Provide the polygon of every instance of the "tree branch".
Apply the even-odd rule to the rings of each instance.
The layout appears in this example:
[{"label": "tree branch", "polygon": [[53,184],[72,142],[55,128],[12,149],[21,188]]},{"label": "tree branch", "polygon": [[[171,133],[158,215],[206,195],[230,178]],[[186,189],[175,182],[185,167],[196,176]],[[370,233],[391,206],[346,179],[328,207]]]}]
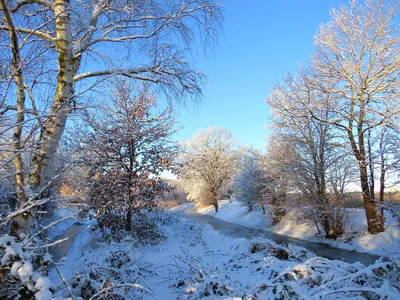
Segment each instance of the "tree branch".
[{"label": "tree branch", "polygon": [[[16,31],[27,34],[35,35],[49,41],[54,42],[57,40],[46,33],[43,32],[38,30],[29,29],[20,27],[15,27]],[[9,28],[10,27],[2,25],[4,26],[0,26],[0,30],[2,31],[9,30]]]}]

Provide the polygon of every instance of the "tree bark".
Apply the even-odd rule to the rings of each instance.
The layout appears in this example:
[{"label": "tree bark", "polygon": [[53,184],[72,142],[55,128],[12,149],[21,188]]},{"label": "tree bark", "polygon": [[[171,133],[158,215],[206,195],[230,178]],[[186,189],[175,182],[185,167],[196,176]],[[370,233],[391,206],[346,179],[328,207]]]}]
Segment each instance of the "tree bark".
[{"label": "tree bark", "polygon": [[380,147],[381,170],[380,175],[380,188],[379,192],[380,212],[380,217],[382,221],[383,223],[384,221],[384,211],[385,191],[385,187],[386,167],[386,161],[384,151],[385,151],[384,146],[384,141],[386,132],[386,128],[384,128],[382,135],[381,135],[379,147]]},{"label": "tree bark", "polygon": [[[14,163],[15,171],[16,194],[18,201],[18,207],[23,206],[28,200],[24,188],[24,171],[22,155],[22,149],[21,141],[23,130],[25,107],[25,101],[24,80],[22,70],[22,63],[21,59],[17,33],[8,9],[4,0],[0,0],[0,7],[4,14],[4,18],[8,26],[8,30],[10,39],[10,46],[12,53],[12,67],[13,75],[17,88],[17,106],[16,125],[13,134],[13,145],[15,153]],[[15,217],[11,224],[10,234],[17,237],[22,233],[27,235],[30,231],[33,223],[33,218],[31,213],[26,212]]]},{"label": "tree bark", "polygon": [[377,209],[376,204],[374,200],[371,196],[371,192],[368,183],[367,167],[365,161],[359,161],[360,167],[360,177],[362,192],[365,211],[367,220],[368,230],[370,233],[375,234],[384,231],[384,221],[380,219],[377,213]]},{"label": "tree bark", "polygon": [[[359,118],[357,123],[358,137],[358,148],[353,133],[354,110],[355,104],[355,100],[353,100],[350,107],[349,120],[349,126],[347,131],[352,150],[359,164],[360,180],[363,199],[364,207],[366,215],[368,230],[370,233],[375,234],[384,231],[384,225],[383,221],[378,216],[376,204],[370,190],[365,151],[364,136],[363,126],[364,118],[364,108],[362,105],[360,109]],[[362,102],[362,99],[359,101]]]},{"label": "tree bark", "polygon": [[127,211],[126,222],[126,230],[129,232],[133,231],[132,230],[132,207],[130,204]]},{"label": "tree bark", "polygon": [[53,6],[53,10],[56,23],[56,34],[57,38],[55,43],[57,51],[59,68],[57,78],[57,86],[53,104],[50,110],[49,115],[45,123],[41,129],[40,139],[41,145],[34,155],[33,162],[34,168],[31,177],[32,186],[37,189],[43,186],[52,176],[51,169],[61,136],[64,130],[69,111],[69,105],[73,98],[73,83],[74,67],[71,30],[71,20],[69,4],[69,0],[55,0]]},{"label": "tree bark", "polygon": [[211,200],[213,205],[215,209],[216,214],[217,213],[219,208],[218,201],[218,199],[216,191],[213,188],[211,191]]}]

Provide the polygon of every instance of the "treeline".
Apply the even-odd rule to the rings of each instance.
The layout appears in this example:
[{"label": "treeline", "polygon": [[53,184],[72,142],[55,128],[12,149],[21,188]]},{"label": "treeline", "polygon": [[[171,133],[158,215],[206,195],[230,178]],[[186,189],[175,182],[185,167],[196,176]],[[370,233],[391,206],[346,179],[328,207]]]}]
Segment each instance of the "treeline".
[{"label": "treeline", "polygon": [[[335,238],[343,233],[343,204],[346,187],[352,184],[353,188],[360,187],[369,232],[374,234],[385,230],[385,193],[387,186],[395,185],[399,164],[399,123],[400,103],[399,99],[400,63],[400,34],[395,20],[398,10],[398,3],[375,0],[368,0],[363,4],[353,0],[349,6],[331,10],[331,21],[321,26],[315,37],[315,51],[308,66],[301,69],[298,74],[288,74],[281,82],[276,84],[265,102],[271,109],[271,122],[274,133],[270,139],[266,158],[255,151],[247,151],[238,165],[239,176],[235,177],[230,170],[223,174],[215,159],[221,156],[218,149],[228,149],[229,143],[222,147],[213,146],[214,152],[200,162],[210,166],[210,173],[206,177],[193,159],[186,159],[188,171],[184,174],[198,184],[198,178],[202,178],[201,184],[206,185],[211,198],[215,199],[215,189],[221,186],[221,182],[234,181],[232,189],[238,189],[237,195],[248,203],[249,209],[262,198],[268,198],[274,213],[276,223],[286,210],[281,207],[287,194],[300,193],[312,204],[312,214],[324,229],[327,237]],[[189,195],[193,194],[195,189],[191,188]],[[217,203],[213,200],[214,206],[218,209]],[[197,172],[197,176],[192,176],[193,171]],[[199,133],[199,142],[203,139]]]}]

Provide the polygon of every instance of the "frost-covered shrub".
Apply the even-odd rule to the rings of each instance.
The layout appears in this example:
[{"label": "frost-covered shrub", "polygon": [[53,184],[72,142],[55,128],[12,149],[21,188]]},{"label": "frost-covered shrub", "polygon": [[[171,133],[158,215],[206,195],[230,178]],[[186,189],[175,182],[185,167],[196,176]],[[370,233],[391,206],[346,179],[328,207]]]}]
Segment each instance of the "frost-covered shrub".
[{"label": "frost-covered shrub", "polygon": [[107,213],[102,214],[98,215],[97,220],[99,228],[105,235],[110,234],[115,240],[119,240],[123,239],[126,235],[127,234],[125,230],[125,221],[124,217],[119,214]]},{"label": "frost-covered shrub", "polygon": [[51,262],[50,254],[36,253],[32,250],[30,251],[24,248],[24,242],[19,242],[13,237],[5,235],[0,238],[0,299],[15,299],[17,298],[24,299],[51,300],[54,290],[53,285],[49,279],[42,274],[47,272],[46,268]]},{"label": "frost-covered shrub", "polygon": [[[148,272],[149,267],[145,264],[135,259],[134,253],[128,252],[122,249],[109,253],[105,257],[98,258],[88,257],[85,261],[84,268],[76,273],[69,283],[72,294],[76,297],[81,297],[84,299],[139,299],[146,293],[152,293],[146,288],[146,284],[142,278],[143,274]],[[69,294],[65,291],[65,297]]]},{"label": "frost-covered shrub", "polygon": [[267,253],[274,256],[279,259],[284,260],[288,260],[291,252],[289,250],[282,247],[277,246],[273,246],[270,244],[263,244],[256,242],[252,243],[249,251],[253,254],[257,252],[262,252]]},{"label": "frost-covered shrub", "polygon": [[397,203],[394,201],[390,202],[388,202],[387,207],[387,211],[392,214],[393,217],[398,220],[399,224],[400,222],[400,203]]},{"label": "frost-covered shrub", "polygon": [[132,229],[131,234],[133,238],[141,244],[150,244],[154,245],[160,243],[166,237],[161,233],[157,224],[158,216],[147,211],[143,211],[139,214],[134,216],[132,220]]},{"label": "frost-covered shrub", "polygon": [[102,234],[100,238],[107,240],[121,241],[125,239],[133,239],[133,244],[157,244],[165,238],[157,226],[157,216],[147,211],[141,211],[140,213],[133,216],[132,221],[132,228],[129,232],[125,230],[125,218],[119,214],[101,214],[98,218],[98,228]]},{"label": "frost-covered shrub", "polygon": [[398,299],[400,291],[399,278],[399,262],[393,261],[384,262],[380,261],[371,266],[367,267],[359,263],[351,264],[344,264],[339,261],[333,261],[319,257],[315,257],[296,264],[290,264],[284,261],[271,259],[265,259],[263,265],[259,270],[262,276],[264,283],[260,284],[249,297],[251,299],[263,298],[270,299],[303,299],[305,295],[311,296],[312,299]]},{"label": "frost-covered shrub", "polygon": [[182,249],[182,254],[173,257],[181,276],[175,278],[176,282],[172,285],[183,293],[183,299],[198,299],[204,297],[227,297],[238,296],[238,295],[234,288],[229,276],[220,272],[217,268],[207,268],[203,266],[201,260],[191,255],[191,253],[185,249]]}]

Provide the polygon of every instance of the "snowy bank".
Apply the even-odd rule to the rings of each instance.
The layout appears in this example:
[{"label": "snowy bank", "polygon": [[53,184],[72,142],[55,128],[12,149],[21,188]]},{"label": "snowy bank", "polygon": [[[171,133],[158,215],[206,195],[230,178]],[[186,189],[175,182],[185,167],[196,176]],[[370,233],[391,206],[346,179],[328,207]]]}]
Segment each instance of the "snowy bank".
[{"label": "snowy bank", "polygon": [[271,226],[272,220],[269,214],[263,215],[262,210],[256,207],[249,213],[248,210],[241,202],[233,200],[231,203],[227,200],[223,200],[219,202],[219,208],[217,213],[212,205],[207,207],[201,208],[197,208],[197,212],[204,214],[211,215],[220,219],[234,223],[241,224],[252,227],[259,227],[263,228]]},{"label": "snowy bank", "polygon": [[[399,275],[400,265],[391,261],[378,261],[373,265],[366,267],[359,263],[352,264],[318,257],[302,248],[284,247],[266,239],[257,238],[252,240],[227,237],[214,230],[208,225],[200,224],[174,213],[161,213],[156,217],[159,229],[165,237],[159,245],[135,246],[129,238],[119,242],[104,243],[98,231],[94,231],[87,227],[77,236],[72,247],[63,264],[51,272],[50,278],[62,288],[64,284],[57,278],[59,271],[70,286],[70,291],[59,290],[58,296],[80,296],[84,293],[95,293],[88,287],[93,287],[96,291],[104,286],[127,299],[197,299],[201,298],[220,299],[360,299],[361,295],[374,296],[378,295],[390,299],[399,299]],[[128,282],[135,282],[134,288],[128,289]]]},{"label": "snowy bank", "polygon": [[[346,214],[346,233],[337,240],[329,240],[320,235],[314,223],[301,217],[300,210],[295,209],[289,212],[278,225],[271,226],[271,218],[269,214],[263,215],[261,208],[255,206],[253,211],[249,212],[242,202],[234,200],[230,203],[226,200],[219,201],[220,208],[216,214],[213,205],[203,208],[196,208],[192,206],[198,213],[210,215],[223,220],[252,227],[267,229],[274,232],[302,239],[330,244],[335,247],[378,255],[400,254],[400,225],[394,217],[388,211],[385,215],[386,221],[386,231],[373,235],[368,233],[364,209],[347,209]],[[185,209],[190,208],[187,203]]]}]

